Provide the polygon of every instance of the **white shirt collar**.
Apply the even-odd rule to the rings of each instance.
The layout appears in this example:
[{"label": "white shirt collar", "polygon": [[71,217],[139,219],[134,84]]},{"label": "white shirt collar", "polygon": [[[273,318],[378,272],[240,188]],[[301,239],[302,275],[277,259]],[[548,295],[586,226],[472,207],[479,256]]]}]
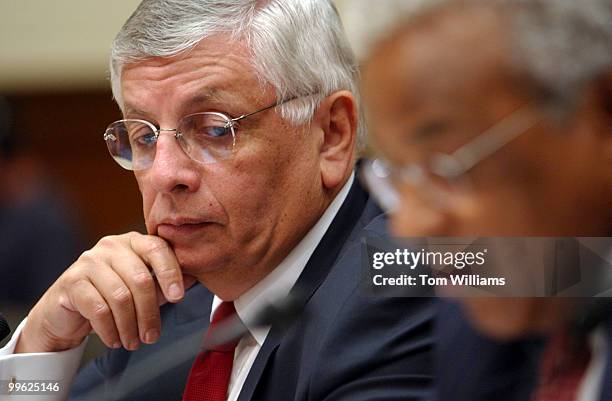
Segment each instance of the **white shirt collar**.
[{"label": "white shirt collar", "polygon": [[[237,313],[256,341],[262,346],[271,327],[253,327],[253,318],[263,308],[287,296],[297,281],[308,261],[329,227],[347,197],[355,178],[354,171],[348,181],[317,222],[279,265],[253,287],[234,301]],[[211,310],[211,320],[215,310],[223,301],[215,295]]]}]

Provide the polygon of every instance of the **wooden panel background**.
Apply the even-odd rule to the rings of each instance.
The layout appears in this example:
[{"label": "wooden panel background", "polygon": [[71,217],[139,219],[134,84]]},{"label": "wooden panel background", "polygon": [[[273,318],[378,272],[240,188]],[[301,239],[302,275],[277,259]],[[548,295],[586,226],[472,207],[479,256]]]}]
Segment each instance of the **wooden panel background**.
[{"label": "wooden panel background", "polygon": [[110,158],[102,137],[103,131],[108,124],[121,116],[119,110],[112,100],[110,91],[82,91],[67,93],[23,94],[8,96],[15,109],[15,125],[19,134],[24,136],[28,152],[41,160],[47,172],[62,188],[60,188],[68,197],[69,202],[87,235],[85,241],[87,245],[92,245],[104,235],[121,233],[133,229],[139,229],[143,227],[140,196],[132,173],[122,169]]}]

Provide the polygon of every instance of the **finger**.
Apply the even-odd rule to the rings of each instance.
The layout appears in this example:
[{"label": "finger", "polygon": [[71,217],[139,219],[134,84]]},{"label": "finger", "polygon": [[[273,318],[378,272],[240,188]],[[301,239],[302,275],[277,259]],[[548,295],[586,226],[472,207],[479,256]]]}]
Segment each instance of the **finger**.
[{"label": "finger", "polygon": [[166,241],[158,237],[135,234],[130,237],[130,244],[133,250],[153,269],[155,276],[166,299],[170,302],[178,302],[184,297],[184,287],[182,277],[182,273],[177,259],[172,249]]},{"label": "finger", "polygon": [[[190,288],[197,283],[197,279],[195,277],[184,274],[182,274],[183,282],[183,286],[185,289],[185,291]],[[155,284],[157,296],[157,300],[159,307],[169,302],[165,297],[156,279]]]},{"label": "finger", "polygon": [[83,317],[89,321],[92,328],[97,334],[106,346],[113,348],[118,348],[122,345],[120,339],[111,310],[105,300],[93,284],[86,280],[82,279],[73,284],[67,293],[70,303]]},{"label": "finger", "polygon": [[135,308],[139,337],[142,342],[149,344],[155,343],[160,337],[161,322],[157,294],[156,283],[149,269],[137,255],[131,252],[124,252],[114,257],[111,263],[115,271],[118,275],[128,287],[132,295]]},{"label": "finger", "polygon": [[132,351],[138,349],[140,344],[136,314],[132,293],[129,288],[112,268],[104,267],[98,267],[87,272],[87,276],[93,285],[99,292],[109,306],[122,343],[125,348]]}]

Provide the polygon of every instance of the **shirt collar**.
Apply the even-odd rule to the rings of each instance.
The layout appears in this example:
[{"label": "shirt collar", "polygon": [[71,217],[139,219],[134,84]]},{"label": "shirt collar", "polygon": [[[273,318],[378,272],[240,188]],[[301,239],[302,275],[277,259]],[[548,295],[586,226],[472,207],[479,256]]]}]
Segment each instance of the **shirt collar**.
[{"label": "shirt collar", "polygon": [[[287,296],[297,281],[311,256],[326,232],[347,197],[355,178],[354,171],[348,181],[318,221],[278,266],[254,286],[234,301],[234,305],[238,315],[258,344],[262,346],[271,327],[257,327],[253,325],[253,318],[264,308]],[[211,319],[216,309],[223,301],[215,295],[211,310]]]}]

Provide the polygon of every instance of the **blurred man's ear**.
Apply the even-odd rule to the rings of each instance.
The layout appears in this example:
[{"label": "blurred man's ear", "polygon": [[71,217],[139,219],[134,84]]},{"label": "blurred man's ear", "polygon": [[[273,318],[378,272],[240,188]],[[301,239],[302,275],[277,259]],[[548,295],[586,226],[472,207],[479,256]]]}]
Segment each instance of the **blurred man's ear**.
[{"label": "blurred man's ear", "polygon": [[320,160],[323,185],[328,189],[333,189],[340,185],[348,172],[353,167],[357,125],[358,121],[356,100],[350,91],[340,91],[334,93],[323,100],[315,116],[316,121],[322,129],[323,136],[320,146]]}]

